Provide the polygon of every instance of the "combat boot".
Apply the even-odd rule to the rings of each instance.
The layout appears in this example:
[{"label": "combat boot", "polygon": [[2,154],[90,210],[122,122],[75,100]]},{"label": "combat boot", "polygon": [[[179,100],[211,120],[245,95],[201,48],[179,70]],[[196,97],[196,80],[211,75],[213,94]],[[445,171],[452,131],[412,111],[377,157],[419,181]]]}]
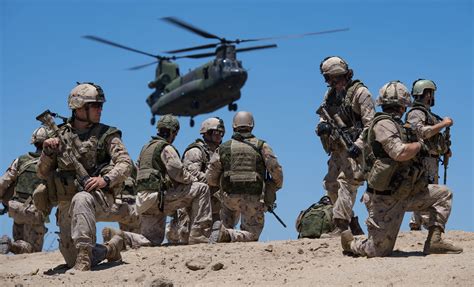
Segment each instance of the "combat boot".
[{"label": "combat boot", "polygon": [[213,225],[211,234],[210,239],[209,238],[210,243],[220,243],[231,242],[231,238],[229,233],[225,227],[221,222],[222,221],[215,221]]},{"label": "combat boot", "polygon": [[351,231],[353,235],[364,235],[364,233],[360,225],[358,220],[358,216],[354,216],[353,218],[352,216],[349,226]]},{"label": "combat boot", "polygon": [[0,238],[0,254],[8,254],[10,251],[12,243],[11,244],[11,239],[6,235],[5,235]]},{"label": "combat boot", "polygon": [[73,267],[74,270],[81,271],[90,271],[91,267],[92,248],[88,246],[79,246],[78,251],[76,259],[75,264]]},{"label": "combat boot", "polygon": [[123,237],[119,235],[114,235],[111,240],[107,242],[104,244],[107,250],[106,259],[110,262],[121,261],[122,257],[121,256],[121,251],[125,249],[125,246]]},{"label": "combat boot", "polygon": [[354,238],[352,233],[350,230],[346,230],[341,233],[341,245],[344,251],[347,252],[351,252],[352,254],[351,245],[352,241],[353,243]]},{"label": "combat boot", "polygon": [[126,246],[132,246],[131,239],[125,235],[125,233],[121,230],[108,227],[104,227],[102,231],[103,242],[105,243],[109,241],[116,235],[117,235],[123,238]]},{"label": "combat boot", "polygon": [[430,254],[457,254],[463,252],[463,249],[454,245],[454,244],[448,241],[442,239],[441,233],[443,232],[441,227],[437,226],[430,226],[428,236],[425,242],[423,253],[427,255]]},{"label": "combat boot", "polygon": [[334,221],[335,229],[332,231],[328,233],[322,234],[320,238],[332,238],[341,236],[341,233],[349,228],[349,223],[347,220],[341,219],[334,219]]}]

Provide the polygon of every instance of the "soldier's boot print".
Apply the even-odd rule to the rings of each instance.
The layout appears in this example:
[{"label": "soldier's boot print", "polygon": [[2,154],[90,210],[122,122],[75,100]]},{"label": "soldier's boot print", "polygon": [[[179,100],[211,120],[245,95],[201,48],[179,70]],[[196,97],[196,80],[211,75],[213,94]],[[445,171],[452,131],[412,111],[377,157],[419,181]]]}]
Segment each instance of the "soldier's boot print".
[{"label": "soldier's boot print", "polygon": [[216,243],[231,242],[231,238],[229,233],[222,223],[221,221],[215,221],[212,227],[212,232],[210,238],[210,243]]},{"label": "soldier's boot print", "polygon": [[322,234],[320,238],[333,238],[341,236],[341,233],[349,229],[349,223],[347,220],[341,219],[334,219],[334,221],[335,229],[332,231],[328,233]]},{"label": "soldier's boot print", "polygon": [[91,270],[91,266],[92,248],[88,246],[82,246],[78,248],[77,258],[76,256],[75,266],[74,264],[73,269],[73,270],[82,271],[87,271]]},{"label": "soldier's boot print", "polygon": [[352,216],[349,226],[351,231],[353,235],[364,235],[364,233],[360,225],[358,220],[358,216],[354,216],[353,218]]},{"label": "soldier's boot print", "polygon": [[132,244],[131,239],[125,235],[125,233],[121,230],[116,229],[108,227],[104,227],[102,231],[103,242],[105,243],[109,241],[116,235],[117,235],[123,238],[126,246],[130,246],[131,248]]},{"label": "soldier's boot print", "polygon": [[351,243],[355,240],[354,239],[352,232],[350,230],[346,230],[341,233],[341,245],[344,251],[344,252],[351,253],[352,253],[351,247]]},{"label": "soldier's boot print", "polygon": [[0,238],[0,254],[8,254],[10,252],[11,246],[11,239],[6,235],[5,235]]},{"label": "soldier's boot print", "polygon": [[114,235],[111,240],[105,243],[104,245],[106,246],[107,250],[106,259],[110,262],[121,261],[122,257],[121,256],[121,251],[125,249],[124,238],[123,236],[118,235]]},{"label": "soldier's boot print", "polygon": [[423,251],[424,254],[457,254],[463,252],[463,248],[456,246],[452,243],[446,240],[442,239],[442,231],[441,227],[437,226],[433,226],[429,228],[428,238],[426,239]]},{"label": "soldier's boot print", "polygon": [[10,251],[15,254],[32,253],[33,253],[33,246],[29,243],[25,241],[21,240],[17,240],[11,243]]}]

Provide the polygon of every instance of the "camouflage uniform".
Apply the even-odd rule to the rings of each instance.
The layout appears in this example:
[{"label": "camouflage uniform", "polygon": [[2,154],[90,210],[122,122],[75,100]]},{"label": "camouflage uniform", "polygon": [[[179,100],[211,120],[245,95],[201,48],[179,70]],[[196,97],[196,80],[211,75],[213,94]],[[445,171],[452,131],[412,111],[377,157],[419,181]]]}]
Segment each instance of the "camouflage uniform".
[{"label": "camouflage uniform", "polygon": [[[323,181],[323,186],[334,205],[333,211],[334,215],[334,219],[340,219],[350,222],[353,215],[352,209],[354,205],[358,187],[362,185],[364,178],[360,164],[360,160],[351,158],[345,148],[337,141],[333,141],[329,136],[321,136],[323,146],[330,156],[328,163],[328,171]],[[363,146],[362,141],[359,136],[363,128],[366,128],[373,117],[375,113],[374,103],[369,90],[358,81],[352,81],[347,91],[341,94],[337,94],[331,89],[327,92],[323,104],[332,118],[337,114],[344,122],[351,134],[356,145],[360,148]]]},{"label": "camouflage uniform", "polygon": [[42,251],[44,236],[47,231],[44,222],[46,217],[41,212],[37,210],[32,201],[32,195],[34,190],[41,184],[47,184],[36,176],[35,168],[39,157],[39,153],[28,153],[17,158],[10,166],[5,174],[0,179],[0,200],[6,195],[6,191],[9,187],[14,189],[13,198],[8,201],[9,215],[13,220],[13,241],[11,245],[10,251],[15,254],[38,252]]},{"label": "camouflage uniform", "polygon": [[[165,232],[166,216],[172,214],[177,210],[181,208],[191,208],[189,244],[207,242],[210,233],[211,223],[211,210],[209,196],[209,187],[205,184],[196,181],[196,178],[187,171],[183,166],[178,153],[174,147],[166,142],[166,140],[158,136],[153,138],[149,143],[143,147],[139,161],[139,170],[137,180],[137,209],[141,217],[141,234],[146,237],[147,244],[155,246],[161,244],[164,238]],[[160,196],[158,190],[164,188],[164,210],[160,212],[159,207]],[[133,241],[144,243],[142,238],[135,234]],[[161,174],[162,178],[154,181],[157,174]],[[145,166],[145,162],[151,163]]]},{"label": "camouflage uniform", "polygon": [[[209,146],[201,139],[197,139],[195,142],[188,146],[183,155],[183,165],[198,181],[207,184],[206,173],[211,156],[214,152],[210,150]],[[189,209],[179,209],[169,226],[167,230],[167,237],[170,242],[176,242],[187,243],[187,239],[189,235]],[[212,222],[219,220],[219,216],[221,205],[217,192],[219,188],[215,187],[210,188],[211,196],[211,202]]]},{"label": "camouflage uniform", "polygon": [[[47,153],[43,150],[37,167],[38,177],[46,178],[53,173],[55,179],[58,200],[57,221],[60,230],[59,239],[59,249],[69,267],[74,266],[79,248],[92,248],[91,262],[93,266],[102,260],[98,254],[104,253],[104,246],[96,243],[96,222],[107,220],[109,213],[109,208],[114,202],[111,192],[99,190],[92,192],[78,192],[75,182],[76,172],[72,164],[66,166],[61,159],[63,155],[54,153]],[[78,136],[78,148],[81,152],[81,156],[78,160],[91,175],[96,172],[96,168],[112,161],[113,165],[109,171],[101,176],[109,179],[109,189],[119,186],[130,175],[132,162],[128,153],[121,139],[121,132],[115,128],[100,124],[94,124],[86,130],[77,130],[72,127],[71,120],[67,124],[60,126],[60,133],[70,133]]]},{"label": "camouflage uniform", "polygon": [[[424,184],[417,184],[413,190],[404,198],[399,199],[397,195],[390,190],[386,191],[380,191],[369,189],[363,196],[363,201],[367,208],[369,216],[366,222],[369,234],[367,239],[360,237],[356,237],[350,245],[351,252],[357,255],[372,257],[387,256],[392,253],[403,218],[405,211],[427,210],[430,214],[430,219],[427,226],[439,226],[443,231],[451,211],[452,193],[446,186],[431,184],[427,186]],[[400,133],[401,124],[397,125],[393,120],[383,119],[375,123],[373,130],[375,135],[375,141],[382,147],[384,152],[391,158],[395,158],[404,151],[404,142]],[[410,179],[403,179],[407,181]]]},{"label": "camouflage uniform", "polygon": [[[443,136],[439,133],[433,133],[431,127],[434,125],[439,123],[442,119],[431,111],[430,107],[419,103],[415,102],[414,107],[407,113],[406,120],[412,127],[415,131],[418,137],[426,141],[429,148],[429,154],[421,159],[429,183],[434,184],[438,184],[439,178],[439,167],[440,155],[446,153],[448,148],[445,143]],[[422,226],[422,224],[426,226],[429,214],[428,212],[413,212],[412,216],[410,220],[410,225]]]},{"label": "camouflage uniform", "polygon": [[[266,209],[265,204],[262,199],[264,187],[272,187],[274,192],[282,188],[283,180],[283,176],[282,169],[270,146],[266,143],[258,139],[250,133],[242,133],[234,132],[232,139],[222,144],[213,155],[211,159],[209,169],[207,175],[207,179],[210,186],[220,186],[222,206],[220,213],[222,223],[230,237],[230,242],[237,242],[258,241],[260,235],[264,226],[264,213]],[[252,188],[243,184],[239,189],[239,176],[243,176],[247,173],[241,169],[246,169],[248,164],[256,166],[257,180],[254,184],[264,180],[266,171],[271,175],[271,179],[262,184],[261,188]],[[234,229],[240,219],[241,221],[240,230]],[[244,156],[233,156],[233,152],[239,153]],[[244,142],[250,143],[254,148]],[[255,149],[259,149],[258,154]],[[229,181],[230,185],[225,182]],[[241,167],[245,164],[245,168]],[[234,182],[232,178],[236,178]]]}]

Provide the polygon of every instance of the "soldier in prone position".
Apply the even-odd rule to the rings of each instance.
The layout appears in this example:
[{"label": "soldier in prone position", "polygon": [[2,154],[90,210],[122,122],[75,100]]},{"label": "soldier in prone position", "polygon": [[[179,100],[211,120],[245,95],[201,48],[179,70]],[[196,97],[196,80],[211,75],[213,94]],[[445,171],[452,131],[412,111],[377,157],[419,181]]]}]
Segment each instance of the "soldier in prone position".
[{"label": "soldier in prone position", "polygon": [[[102,88],[94,83],[80,83],[69,94],[68,105],[72,112],[72,116],[67,123],[59,126],[59,132],[56,137],[45,140],[43,144],[43,150],[37,168],[38,176],[44,179],[53,174],[56,185],[58,205],[57,216],[57,222],[60,231],[59,238],[59,249],[65,260],[68,267],[72,267],[76,270],[86,271],[106,258],[110,261],[119,261],[121,257],[120,252],[124,247],[123,238],[117,235],[104,245],[96,244],[96,222],[107,217],[109,207],[114,202],[110,189],[123,183],[131,171],[132,161],[121,139],[121,133],[118,129],[100,123],[102,109],[105,98]],[[86,169],[89,178],[84,182],[78,171]],[[114,166],[105,173],[100,168],[112,162]],[[70,151],[75,149],[78,155],[71,162]],[[71,142],[67,144],[61,143],[60,135],[62,139],[68,138]]]},{"label": "soldier in prone position", "polygon": [[445,185],[428,184],[420,159],[419,153],[423,146],[421,142],[416,141],[412,142],[411,130],[402,124],[401,118],[405,112],[407,106],[411,105],[410,94],[404,85],[398,81],[393,81],[384,85],[380,90],[377,103],[382,106],[383,112],[375,115],[374,119],[364,135],[366,145],[365,160],[370,170],[367,177],[367,190],[364,194],[362,199],[367,208],[369,216],[366,222],[368,230],[368,238],[354,237],[349,230],[342,232],[341,237],[342,248],[346,252],[361,256],[374,257],[388,256],[392,253],[403,218],[405,211],[428,211],[430,215],[430,220],[428,224],[429,233],[424,245],[423,254],[448,253],[460,253],[464,250],[443,239],[442,235],[451,211],[452,193]]},{"label": "soldier in prone position", "polygon": [[[13,242],[6,234],[0,238],[0,254],[6,254],[9,252],[16,254],[37,252],[41,252],[43,247],[44,237],[47,231],[44,223],[49,215],[52,205],[46,207],[46,210],[40,211],[33,203],[33,195],[35,190],[44,193],[48,193],[55,186],[49,181],[40,179],[36,174],[36,166],[38,162],[44,140],[48,139],[48,134],[45,127],[40,127],[33,132],[31,139],[31,143],[36,147],[36,151],[25,154],[14,160],[6,172],[0,179],[0,198],[8,208],[8,215],[13,218]],[[13,190],[11,199],[8,190]]]}]

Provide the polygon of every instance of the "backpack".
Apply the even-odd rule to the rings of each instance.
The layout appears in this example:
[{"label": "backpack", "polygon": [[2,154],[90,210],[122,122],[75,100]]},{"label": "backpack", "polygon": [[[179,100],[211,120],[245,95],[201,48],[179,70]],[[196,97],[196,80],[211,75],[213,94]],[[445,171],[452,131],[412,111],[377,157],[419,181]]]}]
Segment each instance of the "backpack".
[{"label": "backpack", "polygon": [[319,202],[313,204],[305,210],[301,211],[296,221],[296,229],[298,233],[298,238],[320,238],[321,234],[327,233],[333,230],[334,226],[332,222],[333,212],[332,213],[333,206],[328,196],[323,196]]}]

